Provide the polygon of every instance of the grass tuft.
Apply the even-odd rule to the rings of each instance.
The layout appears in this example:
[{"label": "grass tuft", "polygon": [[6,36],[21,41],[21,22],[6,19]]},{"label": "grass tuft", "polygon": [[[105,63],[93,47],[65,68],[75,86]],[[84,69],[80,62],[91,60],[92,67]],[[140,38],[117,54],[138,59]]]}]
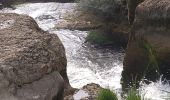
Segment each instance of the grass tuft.
[{"label": "grass tuft", "polygon": [[160,74],[159,71],[159,67],[156,55],[156,50],[154,50],[153,46],[146,40],[141,40],[139,45],[145,50],[145,53],[148,59],[148,65],[146,65],[146,67],[143,77],[147,76],[151,76],[152,74],[152,78],[150,79],[154,79],[154,80],[158,78],[159,78]]},{"label": "grass tuft", "polygon": [[133,88],[130,88],[127,94],[126,100],[145,100],[143,99],[142,98],[136,89],[132,87]]},{"label": "grass tuft", "polygon": [[98,95],[97,100],[118,100],[118,98],[116,94],[114,93],[109,89],[101,89]]}]

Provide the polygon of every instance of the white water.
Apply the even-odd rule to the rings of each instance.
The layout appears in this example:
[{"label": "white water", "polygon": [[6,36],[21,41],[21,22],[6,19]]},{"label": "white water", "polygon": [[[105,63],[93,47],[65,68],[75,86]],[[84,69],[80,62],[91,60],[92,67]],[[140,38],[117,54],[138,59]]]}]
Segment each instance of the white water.
[{"label": "white water", "polygon": [[86,91],[82,90],[80,90],[75,94],[73,96],[74,100],[79,100],[83,98],[90,96],[89,95]]},{"label": "white water", "polygon": [[166,82],[161,81],[161,79],[156,82],[150,82],[152,83],[148,85],[146,84],[142,84],[139,90],[140,90],[142,96],[146,98],[147,100],[151,100],[149,99],[154,100],[170,100],[170,84],[169,84]]},{"label": "white water", "polygon": [[[122,69],[122,64],[124,53],[121,52],[121,50],[114,50],[104,49],[94,48],[93,45],[87,44],[89,43],[84,43],[87,35],[87,31],[67,30],[60,30],[54,29],[55,24],[60,22],[63,18],[68,12],[72,13],[76,13],[75,9],[76,5],[77,4],[73,4],[65,3],[67,4],[53,3],[37,3],[31,4],[23,4],[16,6],[16,10],[8,9],[4,9],[0,12],[12,12],[22,14],[26,14],[34,18],[42,29],[48,31],[52,34],[57,34],[66,48],[66,54],[68,62],[68,67],[67,67],[69,79],[72,86],[78,88],[79,88],[89,83],[95,83],[99,84],[103,87],[108,87],[111,89],[115,90],[120,90],[121,88],[120,81]],[[147,98],[149,98],[152,100],[170,100],[170,99],[165,99],[166,96],[167,98],[168,93],[163,91],[170,91],[170,86],[167,84],[163,84],[163,82],[159,81],[158,82],[152,83],[148,85],[144,84],[141,86],[140,90],[143,95]]]}]

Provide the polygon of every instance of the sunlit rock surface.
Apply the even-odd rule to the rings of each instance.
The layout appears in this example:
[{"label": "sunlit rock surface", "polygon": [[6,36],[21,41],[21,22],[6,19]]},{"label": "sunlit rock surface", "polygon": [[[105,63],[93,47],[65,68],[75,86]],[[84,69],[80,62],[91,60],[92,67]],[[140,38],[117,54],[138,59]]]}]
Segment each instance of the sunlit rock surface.
[{"label": "sunlit rock surface", "polygon": [[64,83],[66,87],[70,87],[67,76],[66,71],[66,60],[65,51],[63,46],[59,38],[55,35],[50,34],[40,29],[36,22],[30,17],[25,15],[20,15],[11,13],[7,14],[2,12],[0,15],[0,24],[1,22],[0,31],[0,81],[0,98],[4,100],[13,100],[14,97],[17,100],[47,100],[45,99],[51,100],[54,98],[58,98],[57,100],[61,99],[64,92]]}]

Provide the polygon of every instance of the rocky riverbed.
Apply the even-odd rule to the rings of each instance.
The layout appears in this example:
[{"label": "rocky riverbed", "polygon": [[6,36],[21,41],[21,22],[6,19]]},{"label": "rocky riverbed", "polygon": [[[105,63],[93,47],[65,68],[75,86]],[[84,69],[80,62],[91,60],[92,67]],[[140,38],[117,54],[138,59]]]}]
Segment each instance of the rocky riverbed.
[{"label": "rocky riverbed", "polygon": [[[66,50],[67,64],[67,72],[69,80],[71,85],[76,88],[80,88],[80,90],[76,91],[75,95],[70,97],[73,98],[75,96],[79,97],[76,94],[83,94],[82,98],[88,98],[90,93],[87,91],[91,91],[92,90],[87,90],[83,88],[81,88],[85,85],[90,83],[94,83],[98,84],[102,87],[109,88],[112,90],[114,90],[118,91],[118,94],[121,90],[121,86],[120,81],[121,77],[121,73],[123,69],[123,63],[124,51],[121,49],[115,49],[97,48],[92,45],[88,43],[84,43],[87,36],[88,31],[86,31],[74,30],[75,27],[68,27],[69,26],[76,26],[76,27],[81,26],[80,30],[82,27],[81,25],[76,23],[79,23],[79,21],[74,23],[73,25],[68,22],[68,20],[66,16],[69,16],[69,21],[70,19],[71,13],[76,12],[77,3],[63,3],[65,4],[59,3],[28,3],[26,4],[15,5],[16,9],[5,8],[0,11],[1,12],[6,13],[13,12],[11,13],[25,14],[30,16],[34,18],[34,19],[43,30],[47,32],[51,35],[53,35],[57,34],[64,46]],[[152,82],[148,85],[144,84],[141,85],[140,90],[147,98],[150,98],[154,100],[164,100],[163,97],[168,95],[168,93],[163,91],[169,91],[170,89],[169,85],[165,84],[161,81],[156,81],[158,82]],[[1,28],[0,29],[3,29],[3,27],[8,27],[8,23],[13,23],[13,21],[7,21],[5,22],[0,24]],[[86,19],[85,23],[85,27],[88,23],[88,25],[93,25],[92,23],[89,19]],[[93,87],[98,89],[98,85],[93,85],[95,86]],[[100,27],[100,23],[97,24],[95,22],[94,26],[99,24]],[[58,27],[62,24],[63,24],[62,27]],[[88,85],[85,87],[87,88],[89,86]],[[89,28],[91,26],[88,26],[88,30]],[[99,26],[95,26],[95,28],[97,27]],[[90,86],[92,89],[94,88]],[[79,99],[76,100],[80,100],[80,97]]]}]

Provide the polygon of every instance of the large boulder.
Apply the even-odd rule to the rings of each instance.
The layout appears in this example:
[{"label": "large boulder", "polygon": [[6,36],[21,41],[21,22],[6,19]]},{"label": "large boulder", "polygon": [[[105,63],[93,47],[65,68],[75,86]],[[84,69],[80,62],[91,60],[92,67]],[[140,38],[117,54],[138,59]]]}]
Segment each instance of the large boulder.
[{"label": "large boulder", "polygon": [[71,89],[66,72],[66,65],[67,63],[65,54],[65,50],[60,40],[56,35],[48,33],[40,29],[36,22],[30,17],[25,15],[21,15],[9,13],[10,14],[1,13],[0,16],[0,98],[3,100],[59,100],[63,99],[64,88]]},{"label": "large boulder", "polygon": [[161,74],[165,75],[163,77],[167,79],[170,79],[170,27],[170,0],[145,0],[144,2],[137,6],[136,11],[136,16],[131,32],[131,34],[126,52],[126,55],[124,59],[124,65],[122,75],[123,86],[126,86],[131,83],[135,83],[139,81],[143,78],[145,78],[152,81],[156,81],[156,80]]}]

